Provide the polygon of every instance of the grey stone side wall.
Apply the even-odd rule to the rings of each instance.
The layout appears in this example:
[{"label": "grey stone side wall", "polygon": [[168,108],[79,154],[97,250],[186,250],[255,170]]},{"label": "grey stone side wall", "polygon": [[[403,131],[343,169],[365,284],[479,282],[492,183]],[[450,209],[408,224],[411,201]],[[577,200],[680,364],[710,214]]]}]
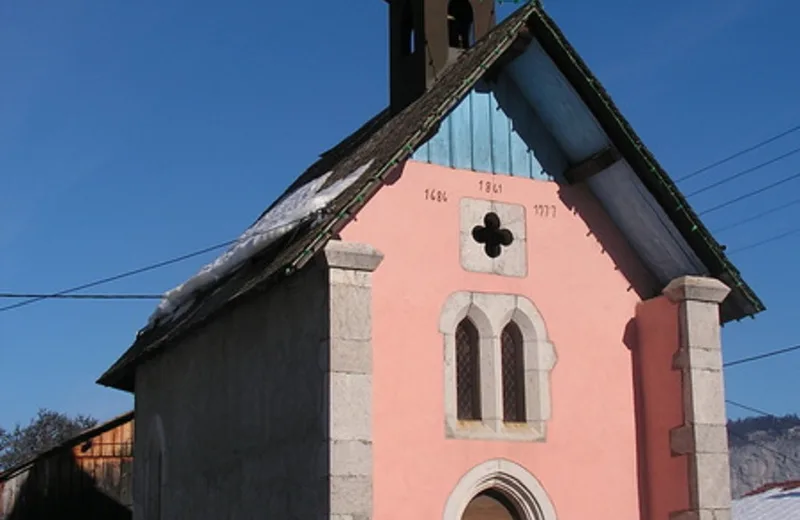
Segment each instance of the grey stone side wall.
[{"label": "grey stone side wall", "polygon": [[689,456],[689,486],[690,510],[672,513],[672,520],[731,520],[731,495],[729,458],[726,427],[726,418],[719,315],[719,306],[731,290],[721,282],[710,278],[687,276],[672,281],[664,290],[664,294],[679,306],[679,322],[680,348],[673,361],[674,368],[682,371],[684,425],[670,431],[670,443],[673,454]]},{"label": "grey stone side wall", "polygon": [[326,369],[321,364],[320,346],[328,339],[329,324],[327,271],[312,265],[262,295],[232,310],[141,367],[136,375],[136,474],[134,488],[137,520],[148,520],[144,516],[146,438],[157,415],[162,419],[164,436],[164,476],[161,518],[194,520],[326,518],[329,507],[328,485],[329,461],[327,412],[328,400]]},{"label": "grey stone side wall", "polygon": [[372,413],[371,274],[383,257],[369,246],[332,241],[317,261],[274,288],[229,312],[138,369],[136,377],[136,462],[134,486],[135,520],[145,520],[146,502],[148,438],[159,420],[164,444],[162,519],[303,519],[370,520],[372,516]]}]

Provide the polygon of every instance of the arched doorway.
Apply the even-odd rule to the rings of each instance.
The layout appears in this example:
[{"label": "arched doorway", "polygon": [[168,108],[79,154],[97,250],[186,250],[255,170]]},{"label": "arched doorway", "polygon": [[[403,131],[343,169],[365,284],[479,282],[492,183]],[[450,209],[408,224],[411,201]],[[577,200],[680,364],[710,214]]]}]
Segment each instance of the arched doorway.
[{"label": "arched doorway", "polygon": [[516,505],[515,505],[503,494],[494,490],[487,490],[473,498],[465,510],[462,516],[462,520],[523,520]]},{"label": "arched doorway", "polygon": [[442,520],[557,520],[557,515],[553,504],[539,481],[523,467],[516,463],[505,459],[492,459],[484,462],[474,467],[462,476],[445,503]]}]

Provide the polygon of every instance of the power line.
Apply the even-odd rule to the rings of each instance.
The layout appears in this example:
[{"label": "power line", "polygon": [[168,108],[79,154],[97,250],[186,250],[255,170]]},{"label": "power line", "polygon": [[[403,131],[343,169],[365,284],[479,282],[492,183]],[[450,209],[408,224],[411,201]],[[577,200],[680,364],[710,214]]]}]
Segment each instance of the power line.
[{"label": "power line", "polygon": [[800,147],[797,147],[786,153],[770,160],[744,170],[697,190],[686,195],[686,197],[692,197],[724,184],[748,174],[761,169],[769,165],[773,164],[800,152]]},{"label": "power line", "polygon": [[725,402],[731,405],[742,409],[748,411],[761,415],[769,417],[774,417],[774,414],[769,413],[759,409],[745,405],[729,399],[727,398]]},{"label": "power line", "polygon": [[48,294],[14,293],[0,293],[0,299],[74,299],[97,300],[144,300],[161,299],[164,295],[144,294]]},{"label": "power line", "polygon": [[191,253],[136,269],[124,272],[120,274],[98,280],[67,289],[50,294],[33,297],[7,306],[0,307],[0,313],[28,305],[47,299],[51,299],[71,293],[105,284],[136,275],[164,267],[219,249],[226,246],[232,245],[236,241],[228,241],[223,243],[217,244]]},{"label": "power line", "polygon": [[33,295],[29,298],[0,308],[0,312],[12,310],[44,300],[59,298],[69,294],[154,270],[181,262],[235,244],[246,238],[272,232],[277,229],[297,223],[308,217],[304,216],[256,233],[248,233],[235,239],[223,242],[189,253],[180,256],[108,277],[60,291],[48,294]]},{"label": "power line", "polygon": [[700,212],[699,215],[704,215],[731,205],[766,191],[793,180],[800,178],[800,171],[790,176],[763,187],[717,205]]},{"label": "power line", "polygon": [[753,243],[732,250],[727,253],[729,254],[735,254],[762,246],[788,237],[796,234],[800,231],[800,227],[794,228],[788,231],[772,237]]},{"label": "power line", "polygon": [[675,182],[682,182],[699,174],[717,167],[739,157],[784,137],[800,130],[800,125],[798,125],[747,148],[738,151],[733,154],[694,171],[676,180]]},{"label": "power line", "polygon": [[717,229],[714,233],[721,233],[736,228],[740,226],[790,207],[794,205],[800,204],[800,198],[776,207],[771,208],[746,218],[740,220]]},{"label": "power line", "polygon": [[797,345],[789,347],[780,349],[749,357],[722,364],[725,369],[726,368],[756,361],[775,356],[795,351],[800,350],[800,345]]}]

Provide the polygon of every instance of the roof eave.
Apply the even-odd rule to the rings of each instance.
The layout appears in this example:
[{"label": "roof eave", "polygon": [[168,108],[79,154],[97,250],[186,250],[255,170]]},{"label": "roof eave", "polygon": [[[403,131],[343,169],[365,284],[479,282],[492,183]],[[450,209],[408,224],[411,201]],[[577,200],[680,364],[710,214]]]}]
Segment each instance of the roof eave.
[{"label": "roof eave", "polygon": [[604,130],[639,178],[664,209],[683,237],[708,269],[711,275],[726,283],[731,289],[732,293],[722,305],[721,318],[723,322],[741,319],[765,311],[764,305],[754,292],[744,281],[739,272],[726,256],[722,248],[697,216],[685,198],[615,105],[600,83],[544,10],[537,6],[535,14],[528,19],[529,25],[541,45],[593,113]]},{"label": "roof eave", "polygon": [[96,384],[110,388],[126,392],[133,393],[135,389],[134,379],[132,374],[119,370],[126,367],[119,367],[119,369],[113,366],[100,376],[102,377],[97,379]]}]

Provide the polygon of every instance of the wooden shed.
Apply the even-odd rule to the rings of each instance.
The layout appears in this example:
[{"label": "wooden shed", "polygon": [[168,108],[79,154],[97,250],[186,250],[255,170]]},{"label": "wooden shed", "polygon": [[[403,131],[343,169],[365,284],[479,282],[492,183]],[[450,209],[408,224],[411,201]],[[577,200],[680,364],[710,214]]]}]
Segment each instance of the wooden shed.
[{"label": "wooden shed", "polygon": [[133,434],[134,413],[132,411],[84,432],[28,462],[0,473],[0,520],[25,520],[39,518],[67,517],[83,520],[127,520],[132,518]]}]

